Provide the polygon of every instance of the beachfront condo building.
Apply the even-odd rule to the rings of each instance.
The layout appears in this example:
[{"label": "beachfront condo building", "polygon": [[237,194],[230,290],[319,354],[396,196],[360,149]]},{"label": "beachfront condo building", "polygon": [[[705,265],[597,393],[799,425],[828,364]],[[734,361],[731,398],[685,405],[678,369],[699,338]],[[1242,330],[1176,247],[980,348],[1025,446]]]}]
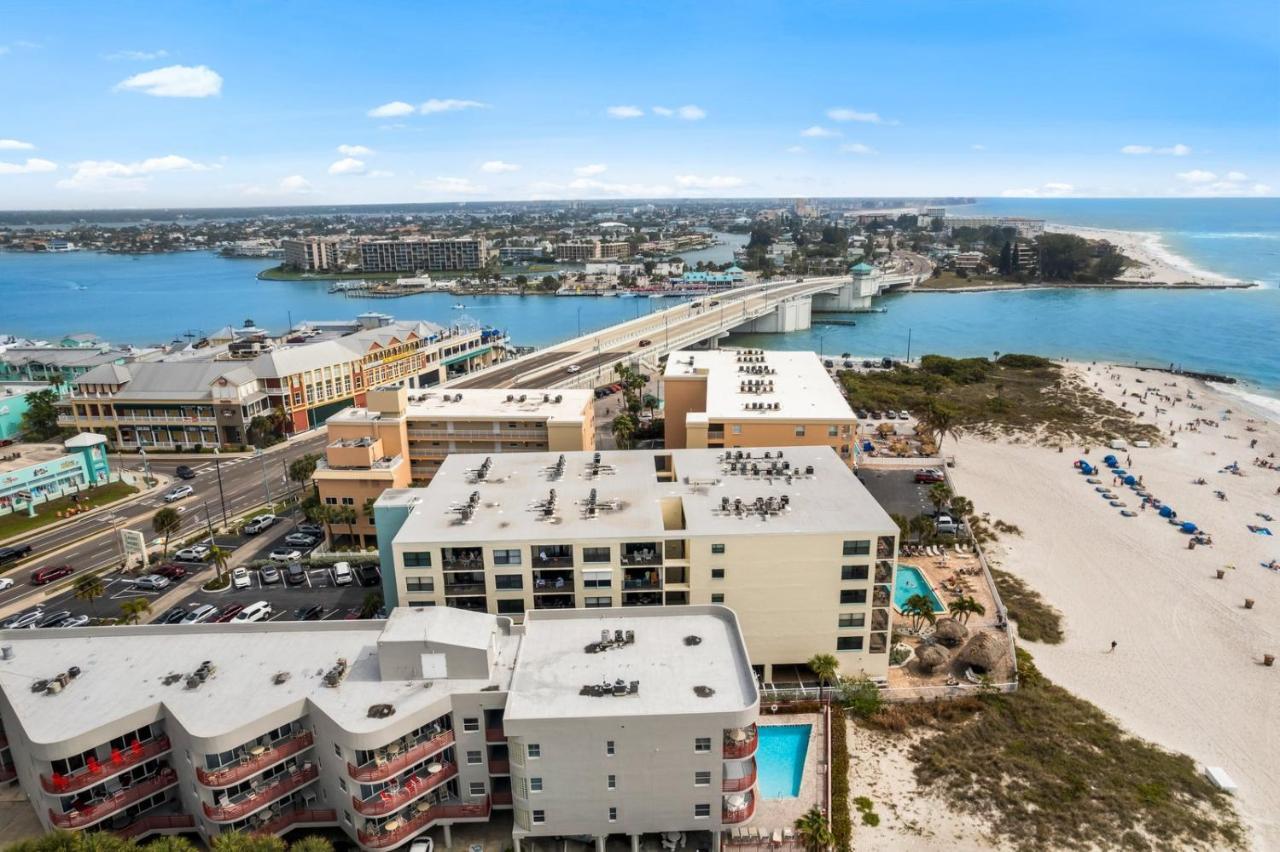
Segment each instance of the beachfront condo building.
[{"label": "beachfront condo building", "polygon": [[289,269],[302,272],[315,272],[336,271],[344,268],[346,256],[356,248],[356,239],[346,236],[311,236],[298,239],[283,239],[280,244],[283,251],[283,265]]},{"label": "beachfront condo building", "polygon": [[372,273],[432,271],[455,271],[478,270],[485,267],[490,255],[488,243],[483,239],[471,237],[460,237],[445,239],[413,238],[394,240],[383,239],[363,241],[359,246],[362,271]]},{"label": "beachfront condo building", "polygon": [[454,453],[483,453],[576,452],[595,448],[594,396],[590,390],[522,390],[476,389],[421,392],[401,387],[386,387],[367,392],[364,406],[346,408],[327,420],[328,442],[324,460],[313,475],[324,505],[355,508],[358,517],[349,531],[361,545],[377,543],[373,518],[364,512],[365,504],[377,499],[385,489],[428,484],[446,457]]},{"label": "beachfront condo building", "polygon": [[298,828],[336,829],[367,852],[398,849],[425,835],[448,847],[455,824],[485,822],[502,810],[511,814],[515,852],[528,839],[591,837],[600,851],[610,836],[638,845],[641,835],[685,831],[697,848],[718,850],[722,831],[746,823],[755,811],[758,691],[734,613],[720,606],[653,609],[535,612],[516,625],[508,618],[454,609],[396,609],[386,621],[280,622],[93,628],[64,631],[5,631],[0,637],[1,778],[18,781],[43,828],[111,834],[133,840],[155,834],[196,833],[206,842],[236,832],[281,835]]},{"label": "beachfront condo building", "polygon": [[598,240],[580,240],[555,245],[555,256],[558,261],[567,262],[583,262],[603,260],[617,260],[631,256],[630,244],[624,241],[604,241]]},{"label": "beachfront condo building", "polygon": [[520,617],[524,612],[579,608],[725,604],[737,613],[756,667],[766,681],[785,680],[817,653],[835,654],[844,674],[885,678],[887,670],[897,526],[830,446],[809,446],[743,450],[648,450],[497,455],[449,455],[427,487],[385,491],[374,506],[385,601],[394,606],[459,608]]},{"label": "beachfront condo building", "polygon": [[846,464],[853,464],[857,451],[857,420],[838,384],[832,380],[817,353],[748,349],[680,350],[669,355],[663,377],[665,446],[670,449],[707,447],[732,449],[756,447],[825,445],[832,447]]}]

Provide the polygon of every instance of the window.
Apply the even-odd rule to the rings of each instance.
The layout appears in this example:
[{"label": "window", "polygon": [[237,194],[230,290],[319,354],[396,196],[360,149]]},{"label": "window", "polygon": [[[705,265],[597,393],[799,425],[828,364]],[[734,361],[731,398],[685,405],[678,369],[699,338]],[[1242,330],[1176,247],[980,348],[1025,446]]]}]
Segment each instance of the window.
[{"label": "window", "polygon": [[617,821],[617,812],[618,810],[616,806],[608,807],[608,821],[612,823]]},{"label": "window", "polygon": [[345,781],[341,778],[338,779],[338,784],[340,791],[344,793],[349,792]]},{"label": "window", "polygon": [[862,565],[855,565],[851,566],[847,565],[841,567],[841,578],[843,581],[866,580],[868,577],[868,566]]},{"label": "window", "polygon": [[708,818],[710,815],[710,803],[697,803],[694,807],[694,817],[699,819],[704,818]]},{"label": "window", "polygon": [[719,580],[725,578],[725,569],[721,568],[712,568],[711,571],[711,578]]},{"label": "window", "polygon": [[606,752],[607,756],[613,756],[616,754],[616,750],[615,741],[610,740],[606,742]]},{"label": "window", "polygon": [[695,786],[709,786],[711,782],[711,771],[706,770],[695,771]]},{"label": "window", "polygon": [[330,505],[337,505],[337,498],[333,497],[325,497],[324,500],[325,504]]},{"label": "window", "polygon": [[711,596],[711,603],[716,604],[723,604],[725,597],[723,593],[713,593]]},{"label": "window", "polygon": [[494,575],[495,588],[500,591],[509,590],[519,590],[523,589],[523,575]]},{"label": "window", "polygon": [[797,425],[795,428],[795,437],[804,437],[806,433],[806,427],[803,425]]},{"label": "window", "polygon": [[529,778],[531,792],[543,792],[543,779],[540,777],[531,777]]},{"label": "window", "polygon": [[466,752],[466,763],[469,765],[477,765],[481,763],[483,759],[482,752],[477,750],[470,750]]},{"label": "window", "polygon": [[607,563],[611,561],[611,548],[607,547],[583,547],[583,563]]},{"label": "window", "polygon": [[840,595],[840,604],[844,605],[851,604],[861,604],[866,602],[866,590],[862,589],[855,589],[851,590],[841,590]]},{"label": "window", "polygon": [[837,637],[836,650],[841,651],[855,651],[862,650],[863,646],[863,636],[843,636]]},{"label": "window", "polygon": [[732,434],[738,435],[742,433],[742,424],[732,424]]},{"label": "window", "polygon": [[412,608],[420,608],[433,607],[436,605],[434,601],[409,601],[408,605]]},{"label": "window", "polygon": [[695,739],[695,744],[694,749],[696,753],[709,753],[711,750],[711,737],[699,737]]},{"label": "window", "polygon": [[343,813],[344,821],[349,825],[353,825],[353,821],[351,816],[349,812],[344,811]]},{"label": "window", "polygon": [[845,541],[843,544],[843,555],[849,556],[854,555],[861,556],[870,554],[870,540],[855,540],[853,541]]},{"label": "window", "polygon": [[541,757],[540,744],[536,743],[530,743],[526,745],[527,756],[531,759],[536,759]]},{"label": "window", "polygon": [[507,615],[522,614],[525,610],[525,602],[523,598],[512,598],[508,599],[497,599],[497,613]]},{"label": "window", "polygon": [[546,822],[545,811],[538,809],[532,811],[532,824],[543,824]]},{"label": "window", "polygon": [[517,566],[521,564],[521,552],[517,549],[495,549],[493,552],[493,563],[496,565],[515,565]]},{"label": "window", "polygon": [[479,719],[474,717],[463,719],[463,728],[464,732],[479,732]]},{"label": "window", "polygon": [[834,425],[830,425],[828,428],[828,437],[838,437],[838,426]]},{"label": "window", "polygon": [[611,597],[586,597],[584,600],[584,606],[587,608],[606,608],[612,606],[612,601]]},{"label": "window", "polygon": [[434,582],[433,578],[425,577],[406,577],[406,591],[411,592],[425,592],[429,593],[434,591]]},{"label": "window", "polygon": [[865,626],[865,613],[860,613],[856,614],[840,614],[838,626],[841,628],[861,628]]},{"label": "window", "polygon": [[725,544],[721,543],[719,544],[712,544],[711,549],[712,554],[720,555],[725,553]]},{"label": "window", "polygon": [[617,789],[617,784],[616,775],[610,773],[607,777],[607,781],[606,785],[608,790],[613,791]]},{"label": "window", "polygon": [[431,552],[404,552],[403,557],[405,567],[431,567]]},{"label": "window", "polygon": [[612,572],[609,570],[583,570],[582,575],[584,588],[611,588],[612,580]]},{"label": "window", "polygon": [[486,786],[485,782],[469,782],[469,792],[471,796],[483,796],[486,792]]}]

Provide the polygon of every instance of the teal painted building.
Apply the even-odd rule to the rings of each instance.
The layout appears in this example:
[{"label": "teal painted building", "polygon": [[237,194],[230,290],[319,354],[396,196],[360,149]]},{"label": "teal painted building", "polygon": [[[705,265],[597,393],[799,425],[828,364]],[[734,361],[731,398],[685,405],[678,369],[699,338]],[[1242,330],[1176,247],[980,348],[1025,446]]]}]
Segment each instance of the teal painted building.
[{"label": "teal painted building", "polygon": [[21,510],[32,511],[41,504],[89,487],[105,484],[112,478],[107,456],[107,441],[105,436],[89,433],[81,433],[64,442],[65,453],[58,453],[56,447],[37,445],[22,452],[14,452],[6,456],[0,449],[0,513]]}]

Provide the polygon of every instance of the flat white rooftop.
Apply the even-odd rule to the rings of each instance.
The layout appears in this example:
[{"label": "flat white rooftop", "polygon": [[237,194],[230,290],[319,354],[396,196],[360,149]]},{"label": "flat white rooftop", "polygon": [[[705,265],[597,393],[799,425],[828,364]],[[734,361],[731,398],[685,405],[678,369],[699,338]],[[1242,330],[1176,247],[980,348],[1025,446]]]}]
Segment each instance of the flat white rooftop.
[{"label": "flat white rooftop", "polygon": [[[897,531],[895,523],[829,445],[770,449],[730,450],[706,449],[500,454],[450,454],[427,487],[395,491],[395,505],[413,507],[393,542],[400,549],[420,549],[424,544],[498,541],[528,542],[623,538],[639,541],[707,536],[853,532],[890,535]],[[669,461],[675,473],[675,481],[660,481],[657,471],[659,461]],[[756,501],[772,502],[775,511],[755,511]],[[477,475],[486,458],[491,462],[483,481]],[[597,508],[593,515],[589,508],[593,491]],[[548,509],[553,489],[556,503]]]},{"label": "flat white rooftop", "polygon": [[[805,351],[719,349],[715,350],[682,350],[670,354],[663,379],[706,377],[706,418],[712,421],[754,420],[792,422],[842,420],[852,422],[855,418],[841,390],[828,374],[816,353]],[[751,387],[765,390],[756,393]]]},{"label": "flat white rooftop", "polygon": [[[752,707],[759,695],[734,614],[720,606],[681,606],[637,614],[636,608],[527,613],[524,625],[526,637],[517,660],[504,717],[509,725],[524,720],[538,720],[736,712]],[[597,647],[605,630],[611,638],[604,650]],[[617,631],[622,631],[623,643],[612,642]],[[599,688],[583,695],[585,687]]]},{"label": "flat white rooftop", "polygon": [[[518,420],[568,421],[581,422],[588,404],[594,400],[593,391],[583,389],[534,390],[466,389],[445,392],[410,389],[408,393],[408,404],[404,415],[411,420],[467,420],[490,421],[507,417]],[[379,418],[378,414],[363,408],[347,408],[329,418],[328,423],[361,422]]]}]

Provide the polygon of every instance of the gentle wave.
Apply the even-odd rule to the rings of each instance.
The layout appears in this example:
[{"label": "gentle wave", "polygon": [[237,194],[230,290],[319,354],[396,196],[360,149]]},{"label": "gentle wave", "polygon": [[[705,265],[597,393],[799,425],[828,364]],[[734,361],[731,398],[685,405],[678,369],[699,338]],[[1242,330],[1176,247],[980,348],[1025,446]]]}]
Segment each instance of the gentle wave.
[{"label": "gentle wave", "polygon": [[1178,232],[1180,236],[1184,236],[1193,239],[1247,239],[1270,240],[1280,240],[1280,234],[1275,233],[1255,232],[1185,232]]},{"label": "gentle wave", "polygon": [[1265,395],[1249,391],[1237,385],[1232,385],[1210,382],[1209,384],[1216,389],[1230,394],[1250,405],[1267,419],[1280,424],[1280,398]]}]

